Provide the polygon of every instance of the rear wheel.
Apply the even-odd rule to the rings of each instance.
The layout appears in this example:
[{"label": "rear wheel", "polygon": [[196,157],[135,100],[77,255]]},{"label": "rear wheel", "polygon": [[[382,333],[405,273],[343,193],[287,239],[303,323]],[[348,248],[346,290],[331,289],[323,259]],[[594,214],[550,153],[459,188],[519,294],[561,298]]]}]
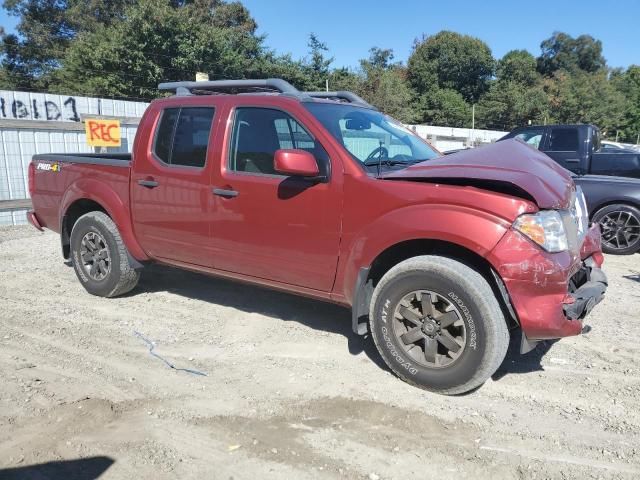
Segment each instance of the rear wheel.
[{"label": "rear wheel", "polygon": [[374,292],[370,316],[372,336],[384,361],[402,379],[421,388],[445,394],[460,394],[480,386],[497,370],[505,356],[509,342],[509,332],[499,304],[489,284],[477,271],[453,259],[430,255],[411,258],[400,263],[387,272],[378,284]]},{"label": "rear wheel", "polygon": [[603,251],[607,253],[623,255],[632,254],[636,252],[640,249],[640,210],[629,205],[619,204],[613,204],[605,207],[599,210],[593,217],[593,221],[599,223],[601,230]]},{"label": "rear wheel", "polygon": [[77,276],[84,288],[91,294],[104,297],[114,297],[126,293],[135,287],[139,279],[140,274],[130,266],[127,251],[115,224],[109,216],[99,210],[82,215],[73,226],[70,241],[72,262]]}]

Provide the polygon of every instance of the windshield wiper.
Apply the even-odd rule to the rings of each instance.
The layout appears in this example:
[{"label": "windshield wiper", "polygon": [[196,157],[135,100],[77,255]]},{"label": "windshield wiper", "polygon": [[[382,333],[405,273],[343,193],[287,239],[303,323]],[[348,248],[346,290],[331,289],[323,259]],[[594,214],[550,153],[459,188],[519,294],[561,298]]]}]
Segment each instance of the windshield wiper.
[{"label": "windshield wiper", "polygon": [[412,161],[401,160],[385,159],[376,159],[374,160],[369,160],[364,162],[365,167],[366,166],[375,166],[382,165],[391,166],[403,164],[407,164],[415,163]]}]

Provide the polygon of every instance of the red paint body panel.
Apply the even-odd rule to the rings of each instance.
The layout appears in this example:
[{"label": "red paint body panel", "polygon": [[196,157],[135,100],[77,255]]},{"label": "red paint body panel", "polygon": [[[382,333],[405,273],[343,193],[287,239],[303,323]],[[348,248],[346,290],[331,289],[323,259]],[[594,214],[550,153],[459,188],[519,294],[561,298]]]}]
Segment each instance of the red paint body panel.
[{"label": "red paint body panel", "polygon": [[293,175],[313,176],[317,176],[319,172],[318,166],[316,161],[312,154],[304,150],[286,149],[282,149],[275,152],[274,167],[277,172]]},{"label": "red paint body panel", "polygon": [[599,226],[593,225],[588,232],[580,255],[569,252],[553,253],[546,252],[515,230],[510,229],[487,257],[504,282],[523,329],[530,340],[550,339],[580,334],[582,328],[582,322],[568,320],[564,314],[563,307],[567,297],[567,280],[579,270],[583,260],[599,252],[600,238]]},{"label": "red paint body panel", "polygon": [[[553,338],[580,333],[581,322],[567,320],[563,312],[570,278],[589,256],[599,266],[602,260],[598,230],[590,230],[579,251],[549,254],[510,227],[520,214],[536,212],[540,208],[568,208],[574,186],[567,172],[535,150],[514,140],[425,162],[375,178],[368,174],[298,100],[283,95],[177,96],[152,102],[142,118],[134,145],[131,167],[63,162],[60,172],[36,170],[30,175],[36,223],[57,232],[70,205],[85,198],[99,203],[115,221],[132,256],[139,260],[151,260],[348,305],[352,305],[358,274],[388,248],[410,240],[436,240],[457,245],[486,259],[502,279],[526,335],[533,339]],[[327,182],[314,182],[283,176],[230,171],[227,164],[234,109],[241,106],[276,108],[290,114],[328,152],[331,173]],[[163,108],[212,105],[215,111],[204,168],[167,166],[152,154],[153,136]],[[520,186],[534,201],[477,187],[451,184],[446,179],[465,183],[472,179]],[[214,188],[235,192],[235,196],[214,196]],[[137,182],[153,180],[159,184],[149,189]]]},{"label": "red paint body panel", "polygon": [[573,185],[570,172],[561,167],[546,155],[518,140],[507,140],[477,149],[464,150],[445,157],[414,165],[402,170],[386,174],[386,178],[454,178],[492,180],[511,183],[520,187],[534,197],[539,208],[548,209],[569,208],[568,203]]}]

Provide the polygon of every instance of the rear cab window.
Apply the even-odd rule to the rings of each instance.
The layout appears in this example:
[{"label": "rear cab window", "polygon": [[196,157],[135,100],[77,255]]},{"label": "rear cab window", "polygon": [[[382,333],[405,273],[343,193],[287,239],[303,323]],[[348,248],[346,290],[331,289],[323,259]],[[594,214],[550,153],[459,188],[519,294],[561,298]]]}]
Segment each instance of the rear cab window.
[{"label": "rear cab window", "polygon": [[578,129],[574,128],[552,128],[551,131],[549,141],[548,151],[563,152],[575,152],[579,150],[579,146]]},{"label": "rear cab window", "polygon": [[161,118],[156,131],[153,151],[156,157],[165,165],[201,168],[205,166],[210,133],[215,111],[213,107],[181,107],[164,109],[161,114]]}]

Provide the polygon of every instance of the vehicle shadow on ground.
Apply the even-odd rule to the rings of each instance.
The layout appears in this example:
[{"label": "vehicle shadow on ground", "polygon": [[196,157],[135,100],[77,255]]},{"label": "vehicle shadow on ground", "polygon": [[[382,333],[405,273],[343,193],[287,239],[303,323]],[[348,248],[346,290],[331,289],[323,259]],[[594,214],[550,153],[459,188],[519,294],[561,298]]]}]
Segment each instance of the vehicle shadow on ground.
[{"label": "vehicle shadow on ground", "polygon": [[133,296],[142,292],[156,292],[165,291],[178,295],[232,308],[249,313],[256,313],[289,322],[295,322],[317,330],[343,335],[347,339],[349,352],[353,355],[358,355],[363,352],[382,369],[389,370],[377,351],[372,340],[367,336],[356,335],[351,329],[351,311],[340,306],[295,295],[191,272],[162,265],[153,264],[145,267],[138,286],[126,296]]},{"label": "vehicle shadow on ground", "polygon": [[91,480],[98,479],[115,461],[111,458],[104,456],[98,456],[74,460],[60,461],[55,461],[39,464],[4,469],[0,469],[0,480],[50,479],[81,480]]},{"label": "vehicle shadow on ground", "polygon": [[636,272],[635,273],[627,275],[623,275],[623,278],[633,281],[638,282],[640,282],[640,273]]},{"label": "vehicle shadow on ground", "polygon": [[510,344],[504,360],[501,365],[491,378],[496,381],[510,374],[525,374],[544,370],[542,363],[542,358],[546,355],[557,340],[549,340],[540,342],[533,350],[525,354],[520,354],[521,338],[521,332],[515,329],[511,334]]}]

